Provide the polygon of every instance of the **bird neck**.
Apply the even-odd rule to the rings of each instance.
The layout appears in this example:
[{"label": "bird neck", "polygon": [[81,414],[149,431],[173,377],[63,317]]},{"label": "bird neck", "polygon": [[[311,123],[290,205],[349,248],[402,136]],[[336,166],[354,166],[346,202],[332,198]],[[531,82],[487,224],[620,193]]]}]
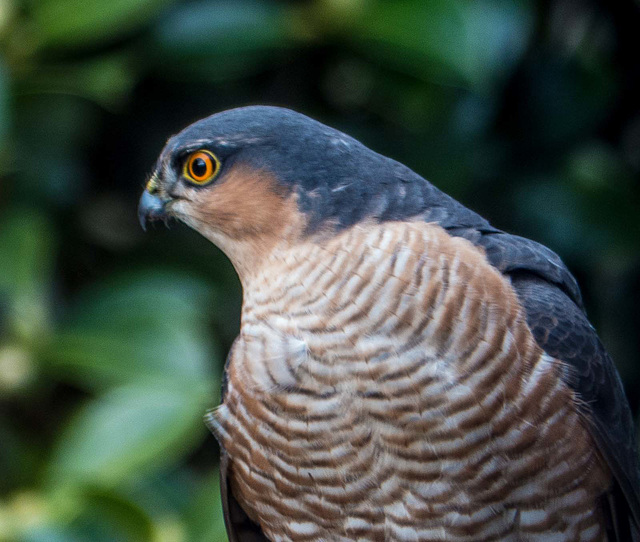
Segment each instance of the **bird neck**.
[{"label": "bird neck", "polygon": [[252,290],[258,284],[264,284],[264,277],[267,276],[285,260],[290,258],[301,238],[301,229],[295,226],[289,226],[279,231],[277,235],[263,236],[250,236],[240,239],[232,239],[225,235],[214,232],[205,236],[224,252],[231,262],[239,277],[244,291]]}]

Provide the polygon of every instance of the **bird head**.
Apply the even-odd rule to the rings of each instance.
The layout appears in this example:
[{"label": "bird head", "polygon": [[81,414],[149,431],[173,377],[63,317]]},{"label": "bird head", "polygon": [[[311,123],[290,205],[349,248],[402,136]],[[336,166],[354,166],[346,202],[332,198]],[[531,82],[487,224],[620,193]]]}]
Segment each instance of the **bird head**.
[{"label": "bird head", "polygon": [[335,225],[338,221],[327,206],[331,199],[326,194],[341,192],[340,204],[343,209],[349,205],[347,195],[353,196],[357,179],[349,176],[354,149],[369,150],[350,137],[298,113],[278,107],[254,106],[222,112],[196,122],[168,140],[159,157],[140,200],[138,213],[143,229],[148,221],[178,219],[205,236],[225,251],[239,271],[251,269],[276,246],[293,243],[310,233]]}]

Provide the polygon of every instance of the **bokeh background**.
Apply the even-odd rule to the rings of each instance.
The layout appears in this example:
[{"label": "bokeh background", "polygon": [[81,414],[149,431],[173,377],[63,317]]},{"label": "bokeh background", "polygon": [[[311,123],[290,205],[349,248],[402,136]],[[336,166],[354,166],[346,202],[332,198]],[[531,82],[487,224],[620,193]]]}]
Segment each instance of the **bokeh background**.
[{"label": "bokeh background", "polygon": [[354,135],[374,149],[402,161],[503,229],[539,240],[559,252],[582,284],[589,314],[618,365],[635,414],[639,409],[640,357],[640,5],[634,0],[503,0],[326,0],[322,1],[0,0],[0,541],[137,541],[170,542],[225,541],[218,494],[218,447],[201,422],[204,411],[218,404],[221,364],[239,325],[240,285],[229,263],[216,248],[182,225],[156,227],[144,236],[136,220],[136,206],[145,178],[167,137],[196,119],[230,107],[256,103],[289,106]]}]

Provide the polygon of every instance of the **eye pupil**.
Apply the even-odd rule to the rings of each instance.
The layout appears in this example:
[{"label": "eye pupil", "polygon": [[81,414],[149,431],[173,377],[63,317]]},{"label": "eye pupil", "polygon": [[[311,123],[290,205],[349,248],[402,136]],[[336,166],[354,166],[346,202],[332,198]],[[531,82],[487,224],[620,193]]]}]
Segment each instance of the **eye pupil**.
[{"label": "eye pupil", "polygon": [[196,158],[192,163],[191,167],[194,177],[204,177],[207,173],[208,168],[207,164],[203,158]]}]

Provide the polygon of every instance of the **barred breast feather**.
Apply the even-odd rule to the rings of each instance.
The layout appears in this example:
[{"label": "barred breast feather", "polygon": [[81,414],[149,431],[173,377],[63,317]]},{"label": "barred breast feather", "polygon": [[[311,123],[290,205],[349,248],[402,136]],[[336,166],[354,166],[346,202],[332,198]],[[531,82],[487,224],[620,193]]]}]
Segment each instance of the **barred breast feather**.
[{"label": "barred breast feather", "polygon": [[577,397],[559,377],[567,367],[538,348],[510,282],[488,263],[482,251],[464,239],[452,237],[437,225],[420,222],[391,222],[357,225],[331,238],[316,237],[289,248],[274,249],[267,264],[245,279],[241,332],[230,354],[227,391],[223,405],[209,415],[208,422],[229,457],[232,491],[243,508],[273,542],[310,540],[433,541],[589,541],[605,539],[604,520],[596,502],[611,484],[611,475],[593,443]]}]

